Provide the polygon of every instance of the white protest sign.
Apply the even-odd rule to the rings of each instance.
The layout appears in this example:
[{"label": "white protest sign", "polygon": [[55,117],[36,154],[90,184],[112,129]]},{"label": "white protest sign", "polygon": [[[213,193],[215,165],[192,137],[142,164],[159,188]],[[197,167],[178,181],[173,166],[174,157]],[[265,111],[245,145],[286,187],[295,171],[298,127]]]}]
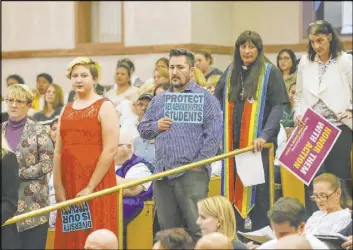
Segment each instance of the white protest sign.
[{"label": "white protest sign", "polygon": [[166,93],[165,95],[164,116],[172,119],[174,123],[184,123],[203,124],[203,119],[204,97],[205,99],[204,93]]},{"label": "white protest sign", "polygon": [[61,210],[62,216],[62,228],[63,232],[68,232],[87,229],[92,228],[92,222],[91,215],[89,207],[88,202],[84,202],[83,204],[83,208],[81,209],[77,206],[74,205],[69,207],[70,210],[66,212],[66,211]]},{"label": "white protest sign", "polygon": [[240,154],[235,156],[235,159],[237,172],[244,186],[251,186],[265,183],[265,176],[263,167],[262,158],[261,152],[245,152],[247,153]]}]

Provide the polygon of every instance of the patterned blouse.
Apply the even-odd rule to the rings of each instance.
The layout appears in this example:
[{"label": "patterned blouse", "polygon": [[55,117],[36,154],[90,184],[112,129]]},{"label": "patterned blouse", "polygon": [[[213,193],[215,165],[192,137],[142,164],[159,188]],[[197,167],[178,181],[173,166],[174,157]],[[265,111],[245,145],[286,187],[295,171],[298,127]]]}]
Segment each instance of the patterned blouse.
[{"label": "patterned blouse", "polygon": [[[319,100],[312,108],[319,114],[334,125],[338,126],[343,124],[337,121],[337,119],[338,119],[334,112],[320,99]],[[328,62],[324,63],[321,60],[317,55],[315,59],[319,66],[319,84],[323,83],[322,82],[323,77],[329,65],[332,64],[336,63],[336,58],[332,59],[332,57],[329,58]]]},{"label": "patterned blouse", "polygon": [[[18,209],[15,215],[19,215],[45,207],[49,205],[49,194],[47,177],[48,173],[51,173],[53,168],[53,157],[54,153],[53,144],[45,127],[29,119],[28,119],[22,132],[18,146],[15,152],[19,165],[19,171],[20,183],[18,205]],[[22,232],[48,222],[49,214],[33,217],[32,217],[19,222],[17,224],[18,231]],[[2,123],[1,131],[2,135],[5,135],[7,122]]]}]

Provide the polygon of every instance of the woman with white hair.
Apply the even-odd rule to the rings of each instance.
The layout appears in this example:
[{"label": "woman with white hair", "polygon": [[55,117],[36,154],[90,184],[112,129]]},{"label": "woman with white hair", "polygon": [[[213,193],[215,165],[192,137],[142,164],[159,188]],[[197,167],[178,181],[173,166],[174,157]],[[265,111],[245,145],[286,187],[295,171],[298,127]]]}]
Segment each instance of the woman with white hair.
[{"label": "woman with white hair", "polygon": [[[16,215],[27,213],[44,207],[49,206],[49,197],[48,184],[46,176],[52,171],[52,161],[54,152],[52,142],[46,128],[43,126],[27,118],[30,107],[34,97],[33,93],[27,85],[21,84],[14,84],[8,88],[8,92],[6,100],[9,119],[7,122],[2,123],[1,132],[6,139],[11,150],[15,152],[19,166],[19,176],[20,182],[18,206]],[[28,218],[17,223],[17,228],[19,232],[19,248],[24,249],[45,249],[48,227],[48,214]]]}]

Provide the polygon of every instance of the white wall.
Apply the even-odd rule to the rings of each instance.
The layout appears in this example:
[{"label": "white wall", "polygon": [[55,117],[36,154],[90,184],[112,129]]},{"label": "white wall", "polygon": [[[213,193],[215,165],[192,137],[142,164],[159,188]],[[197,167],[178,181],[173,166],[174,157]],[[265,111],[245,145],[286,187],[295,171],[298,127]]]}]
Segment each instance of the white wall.
[{"label": "white wall", "polygon": [[74,2],[53,2],[49,1],[39,2],[9,2],[1,2],[2,25],[2,51],[31,50],[58,49],[67,49],[74,48],[75,44],[74,19]]},{"label": "white wall", "polygon": [[191,31],[191,37],[192,43],[207,44],[230,46],[232,46],[234,43],[231,30],[232,30],[232,10],[233,2],[211,1],[212,2],[196,1],[192,2],[191,9],[191,18],[192,22]]},{"label": "white wall", "polygon": [[124,3],[125,43],[126,46],[158,45],[168,44],[189,43],[191,42],[191,2],[182,2],[160,1],[161,2],[150,1],[142,2],[126,1]]},{"label": "white wall", "polygon": [[295,44],[299,43],[300,33],[300,9],[301,3],[298,1],[280,1],[276,2],[270,1],[237,1],[233,3],[233,27],[231,31],[234,42],[235,42],[240,33],[246,30],[253,30],[259,33],[263,40],[264,44]]}]

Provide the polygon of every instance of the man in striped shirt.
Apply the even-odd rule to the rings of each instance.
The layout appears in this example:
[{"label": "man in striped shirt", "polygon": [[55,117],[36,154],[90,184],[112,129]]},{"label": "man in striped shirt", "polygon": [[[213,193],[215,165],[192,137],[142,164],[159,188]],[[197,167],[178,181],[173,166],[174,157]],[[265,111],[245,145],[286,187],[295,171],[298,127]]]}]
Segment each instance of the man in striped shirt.
[{"label": "man in striped shirt", "polygon": [[[161,172],[215,156],[219,147],[222,135],[222,114],[219,101],[205,90],[197,85],[191,80],[194,70],[194,56],[191,52],[184,49],[172,49],[169,55],[170,60],[169,71],[171,88],[153,98],[142,120],[138,126],[138,130],[142,138],[148,140],[155,139],[156,166],[155,173]],[[177,174],[155,181],[153,188],[159,222],[162,230],[177,227],[187,226],[195,241],[201,237],[200,229],[196,223],[198,215],[197,206],[198,200],[206,198],[208,193],[208,186],[211,174],[210,164],[185,172]],[[181,111],[176,115],[168,111],[167,103],[174,94],[174,100],[181,100],[181,103],[173,103],[173,107],[178,107]],[[193,110],[193,112],[186,112],[185,110]],[[184,115],[184,119],[179,118]],[[184,220],[187,225],[183,224]]]}]

